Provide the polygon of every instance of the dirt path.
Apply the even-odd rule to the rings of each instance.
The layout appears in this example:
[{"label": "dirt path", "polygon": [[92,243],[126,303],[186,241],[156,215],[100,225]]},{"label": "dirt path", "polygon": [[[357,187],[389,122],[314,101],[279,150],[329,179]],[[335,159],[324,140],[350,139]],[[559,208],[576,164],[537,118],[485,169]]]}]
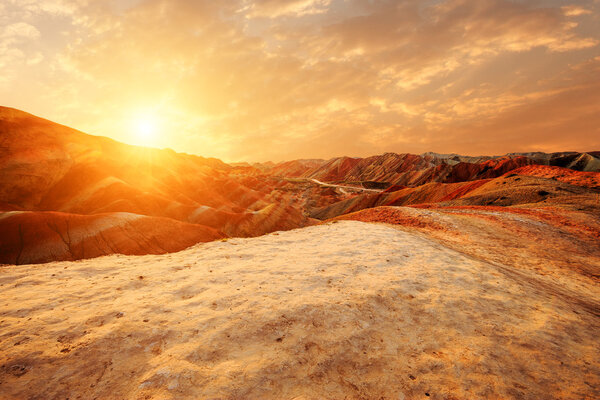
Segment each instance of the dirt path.
[{"label": "dirt path", "polygon": [[355,186],[344,185],[340,185],[322,182],[316,179],[311,179],[309,180],[321,186],[337,188],[343,193],[347,193],[346,190],[366,192],[375,193],[380,193],[384,191],[380,189],[371,189]]}]

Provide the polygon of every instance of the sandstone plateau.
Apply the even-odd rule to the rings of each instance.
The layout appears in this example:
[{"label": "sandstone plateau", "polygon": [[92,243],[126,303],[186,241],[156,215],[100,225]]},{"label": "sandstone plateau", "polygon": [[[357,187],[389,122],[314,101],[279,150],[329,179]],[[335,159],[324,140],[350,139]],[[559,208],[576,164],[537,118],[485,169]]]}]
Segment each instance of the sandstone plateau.
[{"label": "sandstone plateau", "polygon": [[600,152],[525,153],[478,157],[429,153],[418,155],[388,153],[374,157],[295,160],[279,163],[227,164],[215,159],[122,144],[107,138],[88,135],[14,109],[0,109],[0,399],[455,399],[600,399]]}]

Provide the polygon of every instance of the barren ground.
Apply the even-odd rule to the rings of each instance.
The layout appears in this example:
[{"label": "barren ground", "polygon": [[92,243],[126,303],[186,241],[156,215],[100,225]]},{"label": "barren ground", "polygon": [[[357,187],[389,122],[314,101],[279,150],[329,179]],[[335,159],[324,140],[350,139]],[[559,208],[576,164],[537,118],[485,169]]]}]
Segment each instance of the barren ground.
[{"label": "barren ground", "polygon": [[[341,399],[467,399],[482,398],[549,399],[591,399],[600,397],[599,293],[596,275],[600,269],[600,252],[578,232],[566,231],[527,215],[516,214],[499,222],[491,210],[475,218],[460,210],[444,214],[429,210],[406,209],[410,215],[433,220],[450,232],[431,234],[415,228],[353,221],[342,221],[249,239],[237,239],[201,244],[177,253],[145,256],[116,255],[74,262],[0,267],[0,398],[5,399]],[[555,238],[558,248],[550,257],[548,247]],[[516,250],[507,245],[513,239],[523,244]]]}]

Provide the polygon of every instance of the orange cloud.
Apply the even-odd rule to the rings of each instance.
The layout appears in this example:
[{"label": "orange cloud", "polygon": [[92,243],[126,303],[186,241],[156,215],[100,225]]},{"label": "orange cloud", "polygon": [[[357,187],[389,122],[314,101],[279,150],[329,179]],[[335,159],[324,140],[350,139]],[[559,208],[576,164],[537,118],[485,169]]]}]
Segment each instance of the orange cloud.
[{"label": "orange cloud", "polygon": [[240,1],[220,2],[208,1],[158,0],[42,2],[29,0],[8,4],[6,26],[21,26],[17,31],[30,34],[0,43],[0,62],[13,72],[0,81],[0,93],[7,103],[89,132],[135,143],[130,121],[133,115],[150,112],[160,114],[161,131],[156,145],[231,160],[255,161],[343,155],[366,155],[384,151],[419,152],[498,153],[519,150],[588,150],[597,146],[598,128],[578,122],[577,118],[592,120],[599,99],[594,95],[599,37],[597,3],[583,0],[565,8],[551,0],[537,4],[504,0],[386,1],[348,0]]}]

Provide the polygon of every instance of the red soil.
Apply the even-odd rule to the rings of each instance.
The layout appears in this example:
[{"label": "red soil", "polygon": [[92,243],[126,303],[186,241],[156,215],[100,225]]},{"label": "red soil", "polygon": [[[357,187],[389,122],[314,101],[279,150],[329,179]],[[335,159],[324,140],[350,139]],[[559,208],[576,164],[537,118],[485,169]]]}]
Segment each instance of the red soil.
[{"label": "red soil", "polygon": [[490,211],[504,213],[520,214],[536,218],[557,227],[562,227],[595,237],[600,238],[600,227],[591,225],[591,224],[577,221],[580,219],[586,220],[584,215],[582,218],[576,218],[577,214],[572,212],[554,207],[546,207],[533,209],[529,208],[508,207],[496,206],[462,206],[438,207],[435,205],[415,205],[414,208],[436,208],[442,211],[447,210],[456,210],[473,211],[471,214],[475,216],[481,216],[477,211]]},{"label": "red soil", "polygon": [[384,190],[383,193],[388,193],[395,192],[400,190],[408,188],[406,187],[408,186],[398,185],[392,185],[392,186]]},{"label": "red soil", "polygon": [[555,179],[559,181],[574,185],[586,187],[600,187],[600,172],[583,172],[555,166],[535,165],[530,165],[513,170],[511,173],[520,175],[524,175]]},{"label": "red soil", "polygon": [[432,219],[422,216],[417,216],[411,215],[401,208],[389,207],[381,207],[371,208],[348,214],[342,215],[332,219],[333,221],[338,220],[352,220],[366,222],[379,222],[424,229],[446,230],[446,228]]},{"label": "red soil", "polygon": [[56,212],[17,212],[13,214],[4,215],[0,214],[0,263],[23,264],[89,258],[116,253],[132,255],[157,254],[179,251],[198,243],[215,240],[225,236],[216,230],[203,226],[186,223],[166,218],[144,216],[122,213],[87,215],[79,215]]},{"label": "red soil", "polygon": [[491,180],[491,179],[476,180],[478,181],[467,182],[451,193],[446,196],[440,200],[441,202],[445,201],[449,201],[457,199],[478,188]]}]

